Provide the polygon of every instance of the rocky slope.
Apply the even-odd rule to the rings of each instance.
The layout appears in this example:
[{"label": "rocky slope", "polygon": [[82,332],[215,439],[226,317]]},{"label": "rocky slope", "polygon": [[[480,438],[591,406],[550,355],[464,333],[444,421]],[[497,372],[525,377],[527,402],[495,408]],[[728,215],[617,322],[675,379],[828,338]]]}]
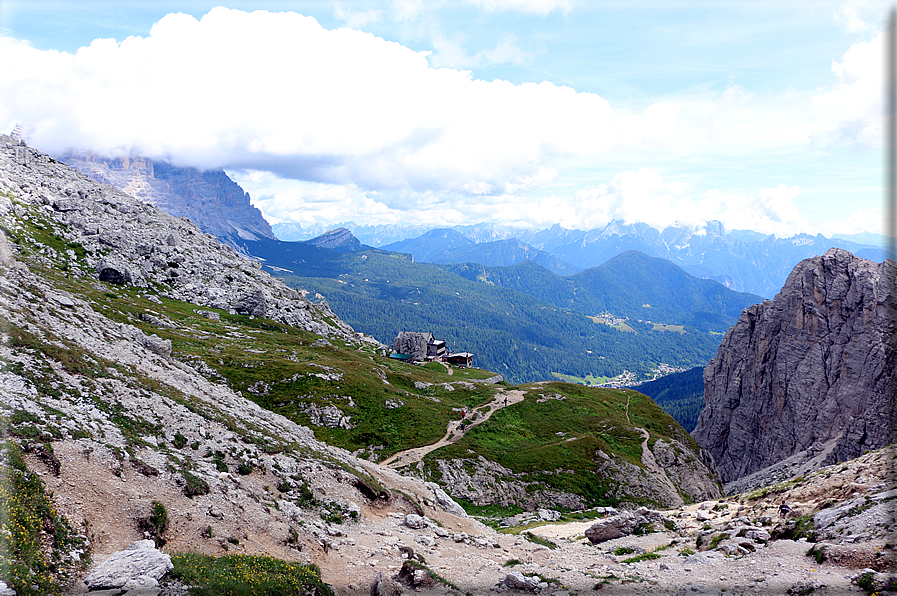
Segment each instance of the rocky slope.
[{"label": "rocky slope", "polygon": [[897,440],[897,409],[895,401],[894,339],[897,322],[897,302],[891,285],[897,270],[893,260],[880,264],[856,257],[842,249],[830,249],[823,256],[805,260],[796,266],[776,299],[747,308],[723,339],[718,354],[704,370],[705,407],[692,434],[698,442],[712,454],[723,480],[733,481],[792,457],[819,466],[854,458],[864,451],[886,445]]},{"label": "rocky slope", "polygon": [[[41,214],[51,222],[47,233],[56,238],[57,248],[49,244],[43,251],[51,261],[58,257],[70,260],[69,273],[77,277],[98,275],[101,281],[158,290],[166,296],[204,306],[226,309],[272,319],[322,335],[355,336],[354,331],[334,315],[325,304],[311,304],[300,291],[289,288],[280,280],[263,273],[259,262],[246,259],[201,230],[189,220],[172,216],[154,205],[120,191],[112,186],[99,184],[20,142],[0,134],[0,189],[17,197],[21,202],[14,206],[7,198],[4,209],[21,218]],[[74,249],[65,244],[76,242],[85,253],[81,260]],[[15,223],[9,233],[16,235]]]},{"label": "rocky slope", "polygon": [[188,218],[204,231],[235,247],[243,240],[253,240],[259,237],[275,238],[271,228],[258,209],[250,204],[250,196],[221,170],[200,171],[194,168],[182,168],[140,157],[130,158],[106,159],[90,153],[71,152],[60,157],[62,161],[98,182],[109,184],[136,198],[153,204],[173,216]]}]

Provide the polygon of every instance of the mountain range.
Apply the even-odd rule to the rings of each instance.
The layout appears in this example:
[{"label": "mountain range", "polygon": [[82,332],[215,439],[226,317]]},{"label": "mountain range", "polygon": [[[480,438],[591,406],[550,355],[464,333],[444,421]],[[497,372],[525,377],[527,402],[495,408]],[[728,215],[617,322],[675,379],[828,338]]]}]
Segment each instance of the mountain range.
[{"label": "mountain range", "polygon": [[98,182],[110,184],[132,196],[156,205],[175,217],[186,217],[195,223],[204,231],[213,235],[226,244],[236,246],[240,240],[251,240],[257,238],[274,238],[274,233],[259,209],[251,205],[250,196],[222,170],[201,171],[195,168],[178,167],[163,161],[154,161],[147,158],[104,158],[88,152],[70,152],[59,156],[59,160]]},{"label": "mountain range", "polygon": [[[719,221],[710,221],[698,228],[675,224],[660,231],[646,224],[612,221],[604,227],[590,230],[566,229],[559,225],[543,230],[503,227],[484,224],[450,228],[473,244],[467,244],[453,235],[450,247],[445,244],[448,234],[445,228],[420,233],[420,226],[357,226],[352,223],[339,225],[351,229],[364,244],[415,254],[415,260],[440,263],[474,262],[483,265],[512,265],[508,258],[499,262],[490,243],[515,239],[524,245],[517,247],[511,258],[534,260],[556,273],[567,275],[602,264],[614,256],[628,250],[637,250],[648,255],[669,260],[694,276],[718,281],[731,289],[771,298],[783,284],[792,267],[802,259],[821,254],[833,247],[843,248],[863,258],[880,261],[887,255],[882,237],[869,234],[827,238],[822,235],[799,234],[786,239],[747,230],[727,231]],[[278,223],[273,229],[280,239],[307,240],[326,229],[324,225],[304,230]],[[561,261],[549,261],[545,253]],[[407,234],[399,240],[384,241],[400,237]]]},{"label": "mountain range", "polygon": [[[447,341],[450,348],[476,353],[478,365],[498,371],[515,382],[560,378],[601,383],[628,371],[640,380],[662,363],[678,368],[702,365],[715,353],[721,334],[733,323],[743,308],[760,300],[757,296],[736,293],[713,281],[695,279],[670,263],[635,252],[621,255],[599,268],[579,273],[576,280],[558,276],[532,262],[488,270],[499,279],[520,279],[518,286],[506,287],[452,270],[462,266],[415,263],[410,255],[365,247],[349,250],[320,248],[318,240],[295,242],[262,239],[241,242],[241,249],[255,256],[289,284],[326,298],[328,305],[355,328],[388,343],[402,330],[426,330]],[[629,321],[617,326],[598,316],[618,308],[626,312],[617,316]],[[360,246],[355,238],[340,234],[346,246]],[[651,280],[641,286],[629,280]],[[470,265],[467,274],[480,267]]]}]

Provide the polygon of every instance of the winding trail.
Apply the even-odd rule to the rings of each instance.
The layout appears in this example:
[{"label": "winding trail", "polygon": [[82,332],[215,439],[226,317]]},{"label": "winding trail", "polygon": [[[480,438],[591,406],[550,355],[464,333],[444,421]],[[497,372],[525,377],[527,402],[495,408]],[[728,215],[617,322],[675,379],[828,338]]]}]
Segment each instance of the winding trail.
[{"label": "winding trail", "polygon": [[[671,490],[673,495],[679,494],[677,489],[666,473],[663,467],[658,464],[654,455],[648,445],[650,434],[645,428],[632,426],[633,428],[642,434],[643,440],[641,445],[642,449],[642,453],[641,460],[647,470],[655,476],[659,482],[665,485]],[[624,391],[627,397],[626,410],[625,408],[627,422],[632,425],[629,414],[629,408],[631,396]]]},{"label": "winding trail", "polygon": [[[380,466],[387,466],[391,468],[396,468],[419,462],[428,453],[457,441],[465,432],[457,430],[462,420],[453,420],[448,423],[445,436],[437,442],[426,446],[414,448],[399,452],[380,462]],[[526,392],[521,390],[512,390],[508,391],[501,389],[493,397],[492,401],[472,410],[470,414],[480,414],[476,421],[467,426],[467,429],[477,426],[489,419],[494,412],[505,407],[523,401]]]}]

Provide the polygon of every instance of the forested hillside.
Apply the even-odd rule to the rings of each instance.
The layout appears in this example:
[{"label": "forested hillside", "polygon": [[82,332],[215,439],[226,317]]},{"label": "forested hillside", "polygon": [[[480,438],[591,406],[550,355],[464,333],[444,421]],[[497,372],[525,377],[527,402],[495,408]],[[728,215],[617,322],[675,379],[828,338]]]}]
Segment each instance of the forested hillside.
[{"label": "forested hillside", "polygon": [[559,307],[571,309],[590,315],[608,311],[620,316],[657,322],[682,324],[703,331],[725,332],[737,319],[743,309],[762,300],[759,296],[732,291],[715,281],[695,278],[667,260],[648,256],[636,251],[629,251],[613,258],[599,267],[592,268],[568,277],[560,277],[533,262],[527,261],[508,267],[487,267],[470,263],[443,266],[443,268],[466,278],[517,290]]},{"label": "forested hillside", "polygon": [[643,383],[634,388],[640,392],[651,397],[663,410],[669,414],[684,428],[690,433],[694,430],[698,418],[704,407],[704,400],[703,367],[696,367],[681,373],[675,373],[656,380]]},{"label": "forested hillside", "polygon": [[555,372],[578,378],[592,377],[598,379],[617,376],[625,369],[642,377],[659,363],[690,367],[704,365],[716,351],[720,336],[703,333],[673,333],[653,330],[652,326],[631,321],[631,331],[622,331],[593,320],[579,312],[551,305],[515,290],[467,280],[429,264],[412,263],[408,256],[371,249],[353,253],[337,253],[298,243],[273,242],[251,244],[252,253],[264,256],[269,264],[289,270],[277,272],[291,285],[322,293],[337,314],[356,328],[389,344],[402,329],[428,331],[447,341],[449,348],[475,353],[474,365],[497,371],[514,382],[552,379]]}]

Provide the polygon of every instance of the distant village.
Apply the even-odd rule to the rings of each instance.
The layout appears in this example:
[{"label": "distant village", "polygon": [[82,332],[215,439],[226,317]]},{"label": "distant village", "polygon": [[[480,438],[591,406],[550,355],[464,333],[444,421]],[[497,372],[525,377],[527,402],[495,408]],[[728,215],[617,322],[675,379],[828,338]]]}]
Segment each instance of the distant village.
[{"label": "distant village", "polygon": [[431,332],[418,332],[400,331],[391,345],[393,352],[389,358],[413,363],[440,362],[460,367],[472,367],[473,353],[467,352],[459,352],[447,353],[446,341],[436,339]]}]

